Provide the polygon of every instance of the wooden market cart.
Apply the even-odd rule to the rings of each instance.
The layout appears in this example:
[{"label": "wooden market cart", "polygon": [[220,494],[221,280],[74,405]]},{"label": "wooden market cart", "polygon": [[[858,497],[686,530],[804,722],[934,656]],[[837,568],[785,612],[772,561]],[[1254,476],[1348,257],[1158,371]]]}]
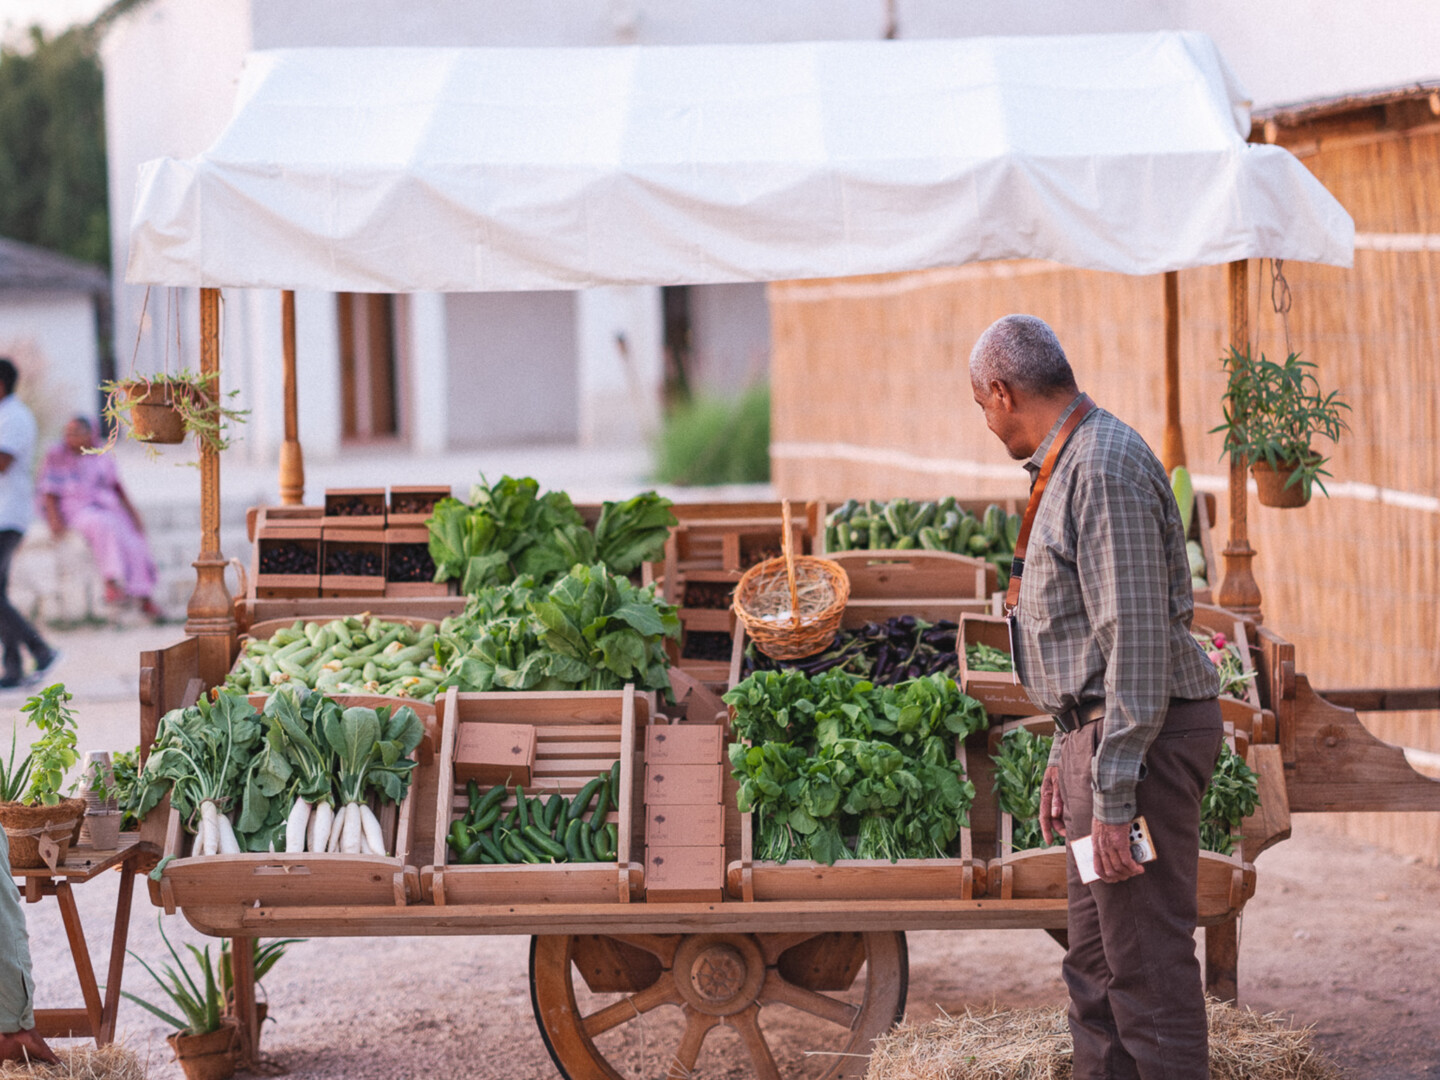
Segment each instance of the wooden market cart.
[{"label": "wooden market cart", "polygon": [[[279,487],[284,503],[301,504],[304,490],[296,405],[294,287],[342,291],[448,291],[839,276],[1012,257],[1070,259],[1127,273],[1167,272],[1167,464],[1184,457],[1179,423],[1177,267],[1229,262],[1229,342],[1247,345],[1246,260],[1259,256],[1348,261],[1346,216],[1293,159],[1277,148],[1248,149],[1232,127],[1238,109],[1212,45],[1194,35],[1099,36],[1081,39],[759,46],[735,50],[568,51],[562,66],[590,77],[585,100],[648,83],[630,75],[621,90],[606,80],[637,65],[700,110],[733,108],[725,158],[681,159],[678,172],[616,156],[600,185],[560,199],[564,213],[583,207],[586,234],[609,242],[581,252],[546,213],[507,216],[506,197],[544,192],[542,161],[527,173],[505,152],[491,159],[484,133],[552,151],[580,134],[549,109],[565,95],[506,100],[498,135],[485,112],[466,111],[463,144],[477,156],[427,177],[371,152],[368,117],[382,115],[396,86],[449,84],[418,77],[436,63],[461,87],[531,86],[545,50],[367,50],[362,58],[296,49],[256,59],[223,153],[147,166],[132,232],[132,281],[199,288],[201,372],[220,372],[220,287],[281,288],[285,425]],[[584,760],[620,760],[627,804],[622,862],[603,878],[554,870],[506,876],[446,869],[442,829],[455,795],[445,768],[453,723],[505,705],[452,693],[439,705],[410,795],[393,822],[394,857],[239,856],[204,876],[181,859],[158,871],[150,896],[206,934],[225,937],[506,934],[531,936],[530,977],[536,1021],[560,1071],[570,1079],[618,1077],[602,1037],[666,1004],[682,1009],[681,1034],[664,1051],[669,1076],[686,1076],[716,1026],[736,1031],[758,1077],[780,1075],[760,1014],[782,1004],[829,1025],[826,1078],[863,1074],[868,1043],[903,1013],[907,979],[906,931],[1035,927],[1063,937],[1067,904],[1051,887],[1029,890],[979,853],[1000,834],[984,736],[960,748],[978,791],[970,828],[939,877],[929,868],[875,866],[850,875],[755,865],[731,785],[724,791],[723,846],[735,888],[703,901],[653,902],[633,858],[646,844],[643,798],[645,708],[570,700],[571,721],[612,725],[619,736]],[[1370,737],[1353,711],[1326,702],[1298,669],[1294,647],[1262,621],[1246,531],[1246,476],[1233,463],[1218,619],[1241,626],[1257,675],[1247,755],[1261,776],[1262,806],[1244,825],[1243,857],[1202,876],[1199,920],[1206,929],[1206,984],[1223,998],[1236,996],[1237,916],[1254,889],[1254,855],[1286,836],[1293,811],[1440,808],[1440,785],[1411,771],[1400,750]],[[934,170],[924,138],[918,167],[888,144],[856,174],[847,171],[878,130],[900,141],[944,94],[925,80],[994,67],[995,51],[1013,50],[1016,70],[1120,70],[1156,61],[1160,82],[1110,85],[1082,116],[1063,78],[1045,100],[1047,132],[1083,131],[1096,139],[1089,159],[1113,170],[1098,185],[1112,202],[1088,217],[1060,199],[993,201],[957,227],[944,213],[984,189],[1024,188],[1025,157],[984,149],[999,173]],[[239,631],[269,620],[360,611],[434,618],[460,609],[461,597],[347,599],[230,596],[219,538],[219,455],[205,448],[200,461],[202,542],[184,642],[141,655],[140,740],[148,748],[161,715],[219,684],[237,656]],[[686,581],[729,581],[766,507],[687,510],[654,577],[674,596]],[[1136,95],[1188,94],[1186,114],[1205,136],[1171,157],[1170,132],[1126,143]],[[739,101],[730,65],[752,61],[763,72],[827,69],[858,109],[822,101],[825,81],[767,99],[765,76],[741,80],[756,94]],[[856,605],[872,615],[935,601],[985,605],[970,567],[965,590],[929,596],[884,591],[896,576],[860,557],[875,586]],[[736,201],[734,175],[771,175],[777,155],[793,152],[825,181]],[[651,146],[681,125],[676,145],[693,150],[686,110],[667,100],[636,122]],[[332,214],[348,185],[302,180],[311,168],[364,185],[376,169],[393,196]],[[236,948],[236,1000],[247,1054],[256,1046],[250,949]],[[810,121],[852,126],[843,139],[795,138],[781,123],[796,100]],[[286,105],[334,85],[365,99],[287,120]],[[148,840],[181,855],[178,822],[161,807],[144,824]],[[1145,241],[1147,236],[1225,237],[1158,256]],[[696,691],[689,720],[716,723],[712,701]],[[870,169],[888,169],[884,199],[867,202]],[[1132,178],[1163,175],[1169,183],[1133,199]],[[725,685],[715,665],[689,673],[695,687]],[[717,191],[666,189],[719,176]],[[1182,69],[1192,81],[1172,90],[1162,73]],[[836,159],[815,165],[815,147],[834,144]],[[926,130],[956,134],[948,112]],[[341,156],[315,167],[316,144]],[[907,200],[917,208],[911,223],[893,211]],[[908,229],[914,244],[894,243],[891,229]],[[1067,136],[1057,161],[1076,158]],[[1221,196],[1201,203],[1194,184]],[[199,245],[199,235],[240,238]]]}]

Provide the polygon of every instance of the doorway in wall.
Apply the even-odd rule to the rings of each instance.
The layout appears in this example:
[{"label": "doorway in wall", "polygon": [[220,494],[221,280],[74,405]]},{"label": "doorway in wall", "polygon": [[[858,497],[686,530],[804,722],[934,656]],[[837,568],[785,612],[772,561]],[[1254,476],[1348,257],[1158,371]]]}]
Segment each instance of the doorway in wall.
[{"label": "doorway in wall", "polygon": [[400,440],[406,436],[402,397],[404,356],[400,345],[405,314],[403,298],[392,294],[339,293],[336,297],[339,334],[342,439],[352,442]]}]

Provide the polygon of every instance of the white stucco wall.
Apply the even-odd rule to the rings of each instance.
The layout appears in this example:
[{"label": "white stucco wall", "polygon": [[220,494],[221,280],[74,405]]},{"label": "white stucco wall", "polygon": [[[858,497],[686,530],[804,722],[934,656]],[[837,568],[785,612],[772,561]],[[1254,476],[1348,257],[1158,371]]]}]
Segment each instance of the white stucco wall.
[{"label": "white stucco wall", "polygon": [[579,350],[580,442],[588,446],[646,445],[658,425],[663,372],[663,327],[659,287],[618,286],[586,290],[577,294]]},{"label": "white stucco wall", "polygon": [[94,417],[98,412],[99,363],[93,301],[89,295],[66,292],[0,292],[0,356],[11,356],[19,371],[18,394],[36,415],[42,446],[58,437],[69,417],[81,413]]},{"label": "white stucco wall", "polygon": [[692,334],[692,377],[699,388],[717,392],[732,392],[766,376],[769,369],[770,343],[770,317],[765,283],[739,283],[694,287],[690,289],[690,310]]}]

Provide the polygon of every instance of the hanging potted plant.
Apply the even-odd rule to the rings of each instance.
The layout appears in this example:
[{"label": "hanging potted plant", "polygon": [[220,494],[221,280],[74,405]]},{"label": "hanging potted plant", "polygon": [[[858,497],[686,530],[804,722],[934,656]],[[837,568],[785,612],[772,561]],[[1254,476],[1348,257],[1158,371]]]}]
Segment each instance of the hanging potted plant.
[{"label": "hanging potted plant", "polygon": [[65,773],[77,762],[75,717],[65,704],[72,697],[59,683],[28,699],[21,711],[28,713],[28,722],[41,732],[23,760],[16,761],[16,735],[12,733],[12,746],[8,761],[0,764],[0,822],[8,837],[11,867],[15,869],[53,868],[63,862],[84,816],[85,804],[82,799],[65,797],[74,791],[75,783],[62,790]]},{"label": "hanging potted plant", "polygon": [[165,979],[131,950],[128,955],[138,960],[184,1017],[178,1016],[128,991],[121,991],[123,996],[178,1029],[167,1040],[188,1080],[223,1080],[235,1074],[236,1020],[224,1014],[218,958],[212,960],[208,944],[203,951],[193,945],[186,946],[195,961],[196,971],[192,974],[165,934],[162,917],[156,916],[161,936],[176,966],[163,964]]},{"label": "hanging potted plant", "polygon": [[1331,475],[1323,467],[1328,460],[1314,444],[1320,437],[1335,442],[1348,427],[1341,413],[1350,409],[1335,390],[1324,395],[1313,373],[1315,366],[1291,352],[1281,364],[1232,348],[1222,361],[1229,380],[1221,402],[1225,422],[1211,430],[1225,433],[1225,450],[1233,457],[1239,454],[1249,465],[1263,505],[1285,508],[1305,506],[1316,484],[1325,493],[1322,477]]},{"label": "hanging potted plant", "polygon": [[246,411],[229,408],[223,403],[239,391],[219,392],[214,375],[206,376],[183,370],[177,373],[162,373],[102,384],[101,390],[106,395],[101,415],[111,435],[101,451],[112,447],[122,425],[128,429],[132,439],[149,444],[178,444],[188,435],[195,437],[197,443],[221,451],[229,447],[228,424],[245,422]]}]

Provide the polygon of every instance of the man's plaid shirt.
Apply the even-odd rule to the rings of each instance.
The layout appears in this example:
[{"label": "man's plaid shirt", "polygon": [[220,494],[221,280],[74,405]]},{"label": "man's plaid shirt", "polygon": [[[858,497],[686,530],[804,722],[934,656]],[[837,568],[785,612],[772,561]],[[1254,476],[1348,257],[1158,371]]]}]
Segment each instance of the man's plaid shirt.
[{"label": "man's plaid shirt", "polygon": [[[1110,824],[1126,823],[1135,816],[1135,785],[1143,776],[1144,755],[1160,729],[1171,698],[1202,700],[1218,695],[1218,671],[1189,634],[1193,605],[1188,559],[1178,511],[1165,471],[1142,437],[1111,414],[1097,407],[1078,425],[1062,451],[1039,506],[1029,540],[1020,594],[1018,646],[1026,693],[1040,709],[1053,715],[1084,703],[1105,701],[1102,739],[1092,764],[1095,820]],[[1078,403],[1077,396],[1024,466],[1034,479],[1061,425]],[[1049,762],[1057,764],[1064,735],[1058,732]]]}]

